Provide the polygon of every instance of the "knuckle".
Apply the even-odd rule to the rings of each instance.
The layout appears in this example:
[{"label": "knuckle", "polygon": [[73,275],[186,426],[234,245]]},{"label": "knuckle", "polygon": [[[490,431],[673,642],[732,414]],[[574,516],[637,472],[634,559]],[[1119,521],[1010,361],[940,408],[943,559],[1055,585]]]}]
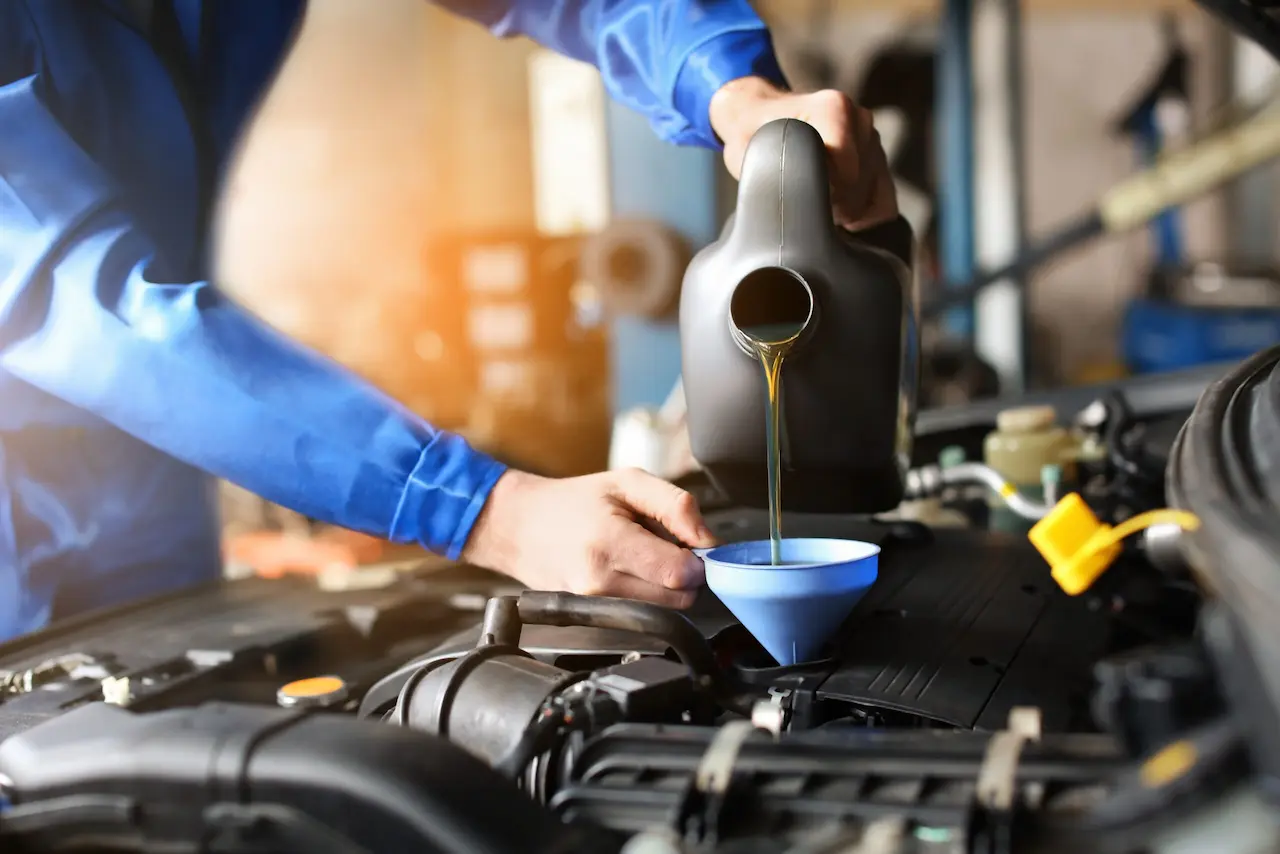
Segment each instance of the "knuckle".
[{"label": "knuckle", "polygon": [[586,571],[592,577],[604,575],[608,570],[611,559],[611,549],[605,541],[595,540],[587,544],[585,553]]},{"label": "knuckle", "polygon": [[681,610],[687,609],[693,605],[697,595],[692,591],[672,591],[665,597],[667,606]]},{"label": "knuckle", "polygon": [[814,97],[818,104],[824,108],[833,112],[841,112],[849,115],[856,109],[850,97],[842,91],[834,89],[825,89],[814,93]]},{"label": "knuckle", "polygon": [[673,505],[675,510],[682,515],[694,513],[698,512],[698,504],[694,495],[687,491],[678,489],[674,497]]},{"label": "knuckle", "polygon": [[678,569],[668,562],[661,566],[658,573],[658,577],[654,580],[664,588],[668,590],[677,590],[681,588],[679,573]]},{"label": "knuckle", "polygon": [[598,596],[609,595],[613,582],[613,573],[609,568],[609,558],[607,553],[592,548],[588,550],[586,564],[576,576],[576,592],[583,595]]},{"label": "knuckle", "polygon": [[682,590],[688,587],[690,580],[685,561],[679,558],[675,558],[664,561],[660,568],[658,582],[665,588],[669,590]]},{"label": "knuckle", "polygon": [[630,466],[610,472],[609,477],[612,487],[619,492],[624,493],[635,488],[638,480],[645,475],[644,469],[634,466]]}]

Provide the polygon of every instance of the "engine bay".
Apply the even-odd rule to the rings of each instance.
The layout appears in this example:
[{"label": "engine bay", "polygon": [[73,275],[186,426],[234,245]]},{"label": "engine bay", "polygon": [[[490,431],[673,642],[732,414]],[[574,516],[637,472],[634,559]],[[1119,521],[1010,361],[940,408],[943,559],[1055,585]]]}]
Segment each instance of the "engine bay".
[{"label": "engine bay", "polygon": [[[1258,786],[1259,754],[1239,724],[1241,704],[1273,725],[1256,697],[1241,698],[1223,664],[1246,661],[1235,613],[1187,569],[1207,558],[1185,541],[1170,549],[1151,537],[1129,545],[1116,566],[1082,596],[1064,594],[1024,532],[995,530],[986,495],[958,489],[946,501],[966,524],[925,524],[917,519],[795,515],[785,521],[794,536],[855,538],[881,546],[879,578],[815,660],[780,667],[708,590],[685,614],[631,601],[522,590],[504,578],[461,565],[392,575],[334,590],[303,579],[234,581],[65,622],[0,648],[0,836],[7,851],[56,851],[825,852],[1250,850],[1272,827]],[[1133,466],[1110,460],[1082,490],[1101,515],[1121,518],[1153,500],[1149,477],[1172,466],[1213,390],[1275,368],[1276,354],[1205,389],[1202,374],[1050,402],[1097,416],[1099,401],[1124,401],[1124,430],[1103,428],[1119,409],[1094,424]],[[769,529],[764,511],[722,506],[704,491],[708,523],[723,542],[761,539]],[[977,407],[941,415],[922,443],[971,444],[992,413]],[[1177,848],[1208,834],[1212,848]]]}]

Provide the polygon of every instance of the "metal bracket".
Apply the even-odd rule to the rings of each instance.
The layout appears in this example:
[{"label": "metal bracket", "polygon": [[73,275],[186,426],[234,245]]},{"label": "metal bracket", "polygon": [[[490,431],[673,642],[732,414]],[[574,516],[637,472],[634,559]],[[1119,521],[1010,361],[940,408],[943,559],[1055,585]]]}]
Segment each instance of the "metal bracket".
[{"label": "metal bracket", "polygon": [[714,735],[680,801],[673,825],[684,838],[701,843],[706,842],[714,843],[718,837],[718,825],[730,786],[738,757],[743,745],[758,729],[751,721],[738,719],[726,723]]},{"label": "metal bracket", "polygon": [[907,821],[899,816],[887,816],[856,825],[837,824],[818,831],[806,840],[790,848],[785,854],[894,854],[902,850],[907,827]]},{"label": "metal bracket", "polygon": [[976,795],[979,804],[985,808],[1003,813],[1011,812],[1015,802],[1017,771],[1025,742],[1039,740],[1042,729],[1041,711],[1036,707],[1016,707],[1011,710],[1006,730],[999,732],[990,739],[977,780]]},{"label": "metal bracket", "polygon": [[669,829],[665,828],[653,828],[644,831],[630,838],[621,849],[620,854],[685,854],[686,850],[678,836]]},{"label": "metal bracket", "polygon": [[770,732],[776,739],[787,726],[791,716],[791,705],[792,691],[775,687],[771,687],[768,692],[770,698],[757,701],[752,708],[751,723],[754,727]]},{"label": "metal bracket", "polygon": [[721,795],[727,790],[737,758],[742,746],[757,728],[750,720],[734,720],[722,726],[713,738],[696,771],[694,783],[698,791],[705,794]]}]

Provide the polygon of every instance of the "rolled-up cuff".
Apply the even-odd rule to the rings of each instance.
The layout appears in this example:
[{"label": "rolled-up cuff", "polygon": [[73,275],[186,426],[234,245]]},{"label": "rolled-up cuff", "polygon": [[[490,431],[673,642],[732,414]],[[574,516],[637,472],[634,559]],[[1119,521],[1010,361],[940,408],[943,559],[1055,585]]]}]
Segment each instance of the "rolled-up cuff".
[{"label": "rolled-up cuff", "polygon": [[697,142],[709,148],[720,149],[724,146],[711,125],[709,113],[711,99],[726,83],[745,77],[761,77],[783,88],[790,88],[777,60],[768,30],[757,26],[720,34],[694,47],[686,57],[677,76],[672,100],[677,110],[693,127]]},{"label": "rolled-up cuff", "polygon": [[458,558],[485,503],[496,482],[507,469],[506,465],[474,449],[460,436],[441,432],[428,444],[408,479],[392,527],[393,539],[402,542],[417,542],[427,549],[452,559]]}]

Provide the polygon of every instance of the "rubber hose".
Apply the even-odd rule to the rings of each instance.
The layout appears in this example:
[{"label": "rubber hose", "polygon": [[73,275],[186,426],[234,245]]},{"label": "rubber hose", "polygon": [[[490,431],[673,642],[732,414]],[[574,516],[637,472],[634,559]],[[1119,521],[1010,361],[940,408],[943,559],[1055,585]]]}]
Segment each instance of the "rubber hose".
[{"label": "rubber hose", "polygon": [[731,699],[733,693],[723,672],[719,667],[709,644],[689,619],[683,615],[655,605],[619,598],[586,596],[562,592],[526,591],[519,596],[518,613],[524,625],[578,626],[634,632],[652,636],[666,642],[693,673],[707,678],[722,701]]},{"label": "rubber hose", "polygon": [[1035,502],[1016,491],[1007,492],[1006,488],[1008,484],[1004,477],[991,467],[980,463],[963,463],[943,468],[941,474],[942,482],[949,485],[977,482],[982,483],[999,496],[1014,513],[1028,520],[1041,520],[1048,514],[1051,508],[1041,503]]}]

